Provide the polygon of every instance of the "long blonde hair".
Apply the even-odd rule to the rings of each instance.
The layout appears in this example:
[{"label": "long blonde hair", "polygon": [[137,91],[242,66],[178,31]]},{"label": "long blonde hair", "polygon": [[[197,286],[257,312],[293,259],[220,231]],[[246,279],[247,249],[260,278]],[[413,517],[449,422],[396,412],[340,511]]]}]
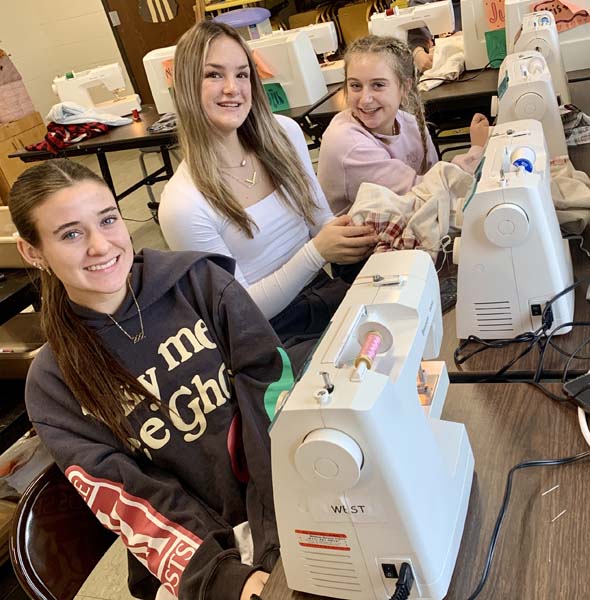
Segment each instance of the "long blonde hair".
[{"label": "long blonde hair", "polygon": [[313,215],[318,206],[309,176],[300,160],[294,147],[270,110],[267,99],[249,48],[234,29],[222,23],[204,21],[194,26],[182,36],[175,50],[173,86],[179,126],[179,136],[189,171],[194,184],[217,212],[226,217],[252,239],[255,224],[224,181],[217,152],[216,132],[202,105],[201,88],[204,75],[204,65],[210,44],[218,37],[225,36],[237,42],[246,54],[250,70],[252,107],[245,121],[238,129],[239,140],[247,151],[254,152],[270,177],[282,201],[311,225],[315,225]]},{"label": "long blonde hair", "polygon": [[345,66],[345,77],[347,75],[351,57],[357,54],[373,53],[382,55],[397,78],[401,86],[406,82],[410,83],[402,96],[401,109],[413,114],[417,119],[423,151],[423,158],[420,169],[421,174],[426,172],[428,148],[428,132],[424,112],[423,104],[418,91],[418,74],[414,64],[412,52],[407,44],[393,37],[369,35],[354,41],[348,48],[344,56]]}]

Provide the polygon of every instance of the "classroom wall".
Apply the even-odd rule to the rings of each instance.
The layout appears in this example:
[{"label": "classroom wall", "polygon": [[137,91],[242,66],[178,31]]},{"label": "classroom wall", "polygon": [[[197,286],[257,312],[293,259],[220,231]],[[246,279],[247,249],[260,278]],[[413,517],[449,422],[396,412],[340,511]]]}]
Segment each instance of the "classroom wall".
[{"label": "classroom wall", "polygon": [[[68,71],[78,71],[117,61],[124,67],[122,59],[100,0],[19,0],[0,2],[0,47],[8,53],[21,74],[36,109],[44,118],[51,106],[60,101],[51,88],[53,78]],[[106,100],[109,96],[106,91],[97,94],[96,101]],[[133,92],[127,76],[127,93]]]}]

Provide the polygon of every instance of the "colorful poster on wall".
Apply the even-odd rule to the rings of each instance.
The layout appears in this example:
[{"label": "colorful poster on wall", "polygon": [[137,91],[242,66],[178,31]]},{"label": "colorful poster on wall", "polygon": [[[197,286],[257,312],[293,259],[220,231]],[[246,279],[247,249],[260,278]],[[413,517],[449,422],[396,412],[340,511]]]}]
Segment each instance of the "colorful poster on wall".
[{"label": "colorful poster on wall", "polygon": [[535,2],[530,5],[532,12],[544,10],[552,12],[555,16],[556,26],[559,32],[568,30],[590,22],[590,15],[587,10],[578,6],[574,3],[567,0],[544,0]]},{"label": "colorful poster on wall", "polygon": [[505,11],[504,0],[484,0],[484,8],[488,29],[491,30],[503,29],[505,26]]}]

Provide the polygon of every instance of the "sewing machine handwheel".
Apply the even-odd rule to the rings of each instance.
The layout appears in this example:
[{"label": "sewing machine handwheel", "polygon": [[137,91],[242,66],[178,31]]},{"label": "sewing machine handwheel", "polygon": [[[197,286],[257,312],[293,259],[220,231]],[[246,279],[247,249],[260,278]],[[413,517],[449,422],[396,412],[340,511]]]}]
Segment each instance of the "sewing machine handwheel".
[{"label": "sewing machine handwheel", "polygon": [[539,94],[532,92],[528,92],[519,97],[515,104],[514,112],[517,119],[528,119],[532,118],[537,120],[541,120],[546,110],[546,106],[544,98]]},{"label": "sewing machine handwheel", "polygon": [[529,43],[528,47],[532,49],[533,47],[537,51],[541,53],[546,60],[550,58],[551,54],[551,48],[548,42],[543,38],[539,37],[531,40]]},{"label": "sewing machine handwheel", "polygon": [[520,206],[508,203],[504,203],[496,206],[489,211],[484,221],[484,232],[489,241],[498,246],[503,247],[512,247],[517,246],[524,242],[528,235],[530,226],[527,214]]},{"label": "sewing machine handwheel", "polygon": [[499,108],[499,101],[498,96],[495,95],[491,97],[490,117],[497,117]]},{"label": "sewing machine handwheel", "polygon": [[341,431],[327,428],[311,431],[295,451],[295,467],[304,480],[324,490],[339,491],[352,488],[358,482],[363,462],[363,454],[355,440]]}]

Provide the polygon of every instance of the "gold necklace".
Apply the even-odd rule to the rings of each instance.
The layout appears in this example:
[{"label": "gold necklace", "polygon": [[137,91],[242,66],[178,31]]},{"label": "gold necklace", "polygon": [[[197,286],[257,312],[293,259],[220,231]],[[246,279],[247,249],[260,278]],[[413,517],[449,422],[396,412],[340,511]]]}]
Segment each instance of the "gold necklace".
[{"label": "gold necklace", "polygon": [[113,317],[112,315],[108,314],[107,315],[111,320],[124,335],[135,344],[143,340],[145,336],[143,321],[140,307],[137,300],[132,287],[128,279],[127,284],[130,291],[136,307],[140,322],[140,331],[135,336],[131,336]]},{"label": "gold necklace", "polygon": [[[232,173],[226,172],[225,175],[230,177],[242,185],[243,185],[250,189],[257,183],[257,172],[255,167],[253,158],[251,158],[252,166],[252,175],[248,178],[241,178],[234,175]],[[223,169],[227,169],[229,167],[220,167]],[[245,158],[244,160],[244,165],[245,167]]]},{"label": "gold necklace", "polygon": [[221,165],[221,168],[224,169],[233,169],[241,167],[244,167],[246,164],[246,157],[244,156],[243,155],[242,159],[239,164],[234,166],[233,164],[232,166],[226,165]]}]

